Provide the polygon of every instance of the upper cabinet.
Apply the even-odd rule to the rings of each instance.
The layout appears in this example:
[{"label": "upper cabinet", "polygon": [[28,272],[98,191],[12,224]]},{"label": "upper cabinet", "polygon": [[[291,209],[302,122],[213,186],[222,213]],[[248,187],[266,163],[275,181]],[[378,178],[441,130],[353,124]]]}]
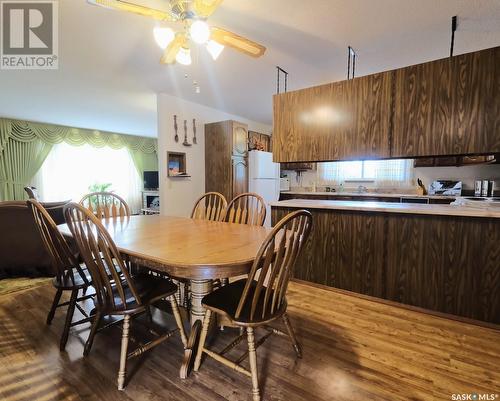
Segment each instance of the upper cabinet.
[{"label": "upper cabinet", "polygon": [[354,159],[362,157],[381,158],[390,156],[389,138],[388,134],[390,123],[392,73],[380,73],[351,80],[333,83],[297,91],[274,95],[274,119],[273,148],[274,162],[318,161],[340,159]]},{"label": "upper cabinet", "polygon": [[233,147],[233,155],[236,156],[246,157],[248,150],[248,125],[234,121],[231,121],[232,128],[232,132],[233,140],[232,139]]},{"label": "upper cabinet", "polygon": [[500,47],[485,50],[396,70],[286,93],[274,96],[274,162],[291,162],[412,157],[498,153],[500,149]]},{"label": "upper cabinet", "polygon": [[500,151],[500,47],[404,68],[394,71],[395,77],[393,128],[392,136],[393,140],[392,157],[403,157],[492,153]]}]

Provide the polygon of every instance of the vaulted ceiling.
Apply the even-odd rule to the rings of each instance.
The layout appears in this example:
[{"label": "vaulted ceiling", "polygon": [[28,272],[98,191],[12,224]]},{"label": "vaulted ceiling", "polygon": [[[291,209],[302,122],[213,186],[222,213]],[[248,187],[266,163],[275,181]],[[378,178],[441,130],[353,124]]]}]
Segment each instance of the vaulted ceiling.
[{"label": "vaulted ceiling", "polygon": [[[500,0],[251,0],[226,0],[210,19],[211,23],[246,36],[265,45],[268,50],[263,58],[253,59],[226,48],[215,63],[202,48],[194,51],[193,65],[189,66],[158,64],[162,51],[155,43],[152,34],[156,22],[147,18],[88,5],[85,0],[59,0],[59,18],[60,68],[55,71],[0,71],[0,116],[5,116],[142,135],[156,136],[156,93],[166,93],[268,124],[272,124],[272,96],[276,90],[276,64],[289,72],[289,91],[346,78],[347,45],[354,47],[358,53],[356,75],[363,75],[445,57],[449,54],[451,16],[459,15],[455,52],[457,54],[500,45]],[[137,0],[143,4],[161,4],[163,0]],[[200,86],[200,93],[195,92],[193,80]]]}]

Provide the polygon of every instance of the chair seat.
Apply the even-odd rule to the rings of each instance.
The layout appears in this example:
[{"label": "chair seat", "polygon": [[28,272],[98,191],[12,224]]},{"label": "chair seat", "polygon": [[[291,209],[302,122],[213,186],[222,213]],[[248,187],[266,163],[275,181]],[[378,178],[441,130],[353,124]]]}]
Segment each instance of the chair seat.
[{"label": "chair seat", "polygon": [[167,279],[147,274],[139,274],[133,276],[133,282],[137,293],[141,301],[140,305],[137,303],[129,287],[124,283],[123,283],[126,305],[123,305],[120,297],[115,287],[114,301],[117,309],[113,313],[121,314],[134,313],[146,306],[150,305],[159,300],[170,296],[176,293],[178,289],[177,285]]},{"label": "chair seat", "polygon": [[75,268],[72,269],[73,279],[67,271],[64,276],[61,280],[56,276],[53,281],[54,287],[62,289],[72,289],[88,287],[91,283],[91,278],[90,274],[85,265],[81,265],[80,267],[85,276],[87,283],[85,281],[82,277],[79,271]]},{"label": "chair seat", "polygon": [[[216,312],[224,314],[228,317],[235,323],[247,324],[260,323],[272,320],[282,315],[286,309],[286,304],[283,304],[280,309],[271,314],[268,310],[263,317],[262,313],[264,302],[266,287],[262,287],[255,313],[252,319],[250,318],[251,304],[251,300],[255,291],[257,282],[253,281],[250,287],[248,297],[249,301],[245,304],[239,317],[236,319],[236,311],[247,281],[247,279],[242,279],[226,285],[205,296],[202,301],[202,305],[206,308]],[[269,295],[272,299],[273,292]]]}]

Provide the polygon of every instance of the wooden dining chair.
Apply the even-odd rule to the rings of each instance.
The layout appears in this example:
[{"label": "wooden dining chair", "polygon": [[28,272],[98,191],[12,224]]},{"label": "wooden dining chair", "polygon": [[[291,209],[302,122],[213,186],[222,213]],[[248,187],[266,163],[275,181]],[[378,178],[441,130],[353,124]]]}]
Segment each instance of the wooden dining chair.
[{"label": "wooden dining chair", "polygon": [[194,206],[191,214],[191,218],[196,219],[208,220],[215,221],[220,221],[224,216],[227,205],[227,201],[223,195],[217,192],[208,192],[201,196],[196,202]]},{"label": "wooden dining chair", "polygon": [[253,193],[244,193],[235,197],[229,204],[226,209],[223,219],[224,222],[261,226],[263,225],[266,217],[266,206],[264,200],[260,195]]},{"label": "wooden dining chair", "polygon": [[[86,295],[87,288],[91,286],[91,278],[89,273],[84,266],[80,265],[74,253],[58,229],[56,224],[47,211],[40,203],[33,199],[27,201],[28,205],[32,211],[35,222],[46,250],[50,257],[51,262],[55,275],[53,282],[56,292],[51,307],[47,316],[46,322],[49,326],[53,319],[56,309],[63,306],[67,306],[66,319],[62,335],[60,341],[60,349],[64,350],[68,337],[70,328],[83,323],[89,322],[91,319],[87,313],[79,304],[79,302],[91,298],[93,295]],[[73,318],[75,307],[81,312],[84,318],[73,323]],[[70,300],[67,302],[60,303],[61,296],[65,291],[70,292]],[[80,290],[82,292],[79,297]]]},{"label": "wooden dining chair", "polygon": [[94,192],[86,195],[80,200],[80,204],[82,205],[99,218],[107,218],[126,217],[131,215],[130,209],[127,203],[123,198],[116,194],[111,192]]},{"label": "wooden dining chair", "polygon": [[[264,200],[260,195],[253,193],[244,193],[235,197],[228,205],[222,220],[226,222],[232,223],[263,226],[266,216],[266,206]],[[227,277],[220,279],[214,280],[213,287],[216,288],[226,285],[228,281]],[[220,329],[223,329],[222,324]]]},{"label": "wooden dining chair", "polygon": [[36,187],[31,186],[27,186],[23,188],[27,194],[29,199],[33,199],[37,201],[39,200],[38,192]]},{"label": "wooden dining chair", "polygon": [[[96,294],[96,310],[88,339],[85,346],[84,355],[88,355],[96,333],[110,325],[103,324],[103,319],[107,316],[122,316],[123,327],[122,332],[120,364],[118,375],[118,389],[123,390],[125,383],[127,360],[140,355],[165,341],[179,330],[183,345],[187,347],[187,340],[175,296],[178,288],[171,280],[145,273],[130,274],[123,259],[110,235],[99,219],[90,211],[79,204],[71,203],[65,206],[65,218],[86,265],[91,275]],[[144,344],[140,344],[134,351],[128,352],[129,335],[131,324],[131,319],[141,314],[150,312],[150,307],[162,299],[168,299],[177,325],[176,329],[160,335],[153,330],[149,332],[156,335],[155,339]]]},{"label": "wooden dining chair", "polygon": [[[289,214],[279,221],[260,247],[248,277],[229,284],[214,291],[203,298],[202,305],[206,308],[201,335],[194,366],[195,371],[199,370],[202,355],[205,354],[233,369],[252,378],[252,395],[254,401],[260,400],[259,382],[257,368],[256,348],[264,343],[267,338],[273,334],[288,336],[298,357],[302,357],[301,349],[298,343],[286,312],[287,308],[286,295],[288,284],[296,261],[309,235],[312,224],[312,215],[307,210],[299,210]],[[220,315],[233,326],[240,328],[241,334],[218,354],[204,345],[213,314]],[[245,329],[249,349],[235,362],[223,356],[242,341],[245,336]],[[287,333],[267,325],[280,318],[283,320]],[[266,333],[256,344],[253,330],[260,327],[266,328]],[[250,370],[240,365],[249,356]]]}]

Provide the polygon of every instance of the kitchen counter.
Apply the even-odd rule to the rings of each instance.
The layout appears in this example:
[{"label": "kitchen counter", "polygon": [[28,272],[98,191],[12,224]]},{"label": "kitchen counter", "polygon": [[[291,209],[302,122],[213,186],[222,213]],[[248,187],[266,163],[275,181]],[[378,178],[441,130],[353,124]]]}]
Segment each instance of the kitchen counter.
[{"label": "kitchen counter", "polygon": [[420,204],[398,203],[355,201],[314,200],[308,199],[294,199],[274,202],[269,203],[271,207],[286,208],[325,209],[352,211],[377,212],[407,214],[418,214],[429,215],[452,216],[478,217],[489,218],[500,218],[500,207],[494,207],[486,209],[462,206],[435,204]]},{"label": "kitchen counter", "polygon": [[500,324],[500,251],[500,207],[485,208],[434,204],[414,204],[359,200],[340,201],[313,199],[291,199],[271,203],[272,224],[276,223],[286,215],[299,209],[307,209],[313,215],[313,224],[310,237],[297,261],[293,274],[294,278],[444,313]]},{"label": "kitchen counter", "polygon": [[442,200],[445,199],[449,199],[452,201],[456,198],[452,196],[434,195],[422,195],[406,193],[393,193],[371,192],[361,192],[363,193],[355,192],[318,192],[296,191],[281,191],[281,194],[292,195],[323,196],[325,195],[333,197],[338,196],[369,197],[394,198],[409,198],[438,199]]}]

